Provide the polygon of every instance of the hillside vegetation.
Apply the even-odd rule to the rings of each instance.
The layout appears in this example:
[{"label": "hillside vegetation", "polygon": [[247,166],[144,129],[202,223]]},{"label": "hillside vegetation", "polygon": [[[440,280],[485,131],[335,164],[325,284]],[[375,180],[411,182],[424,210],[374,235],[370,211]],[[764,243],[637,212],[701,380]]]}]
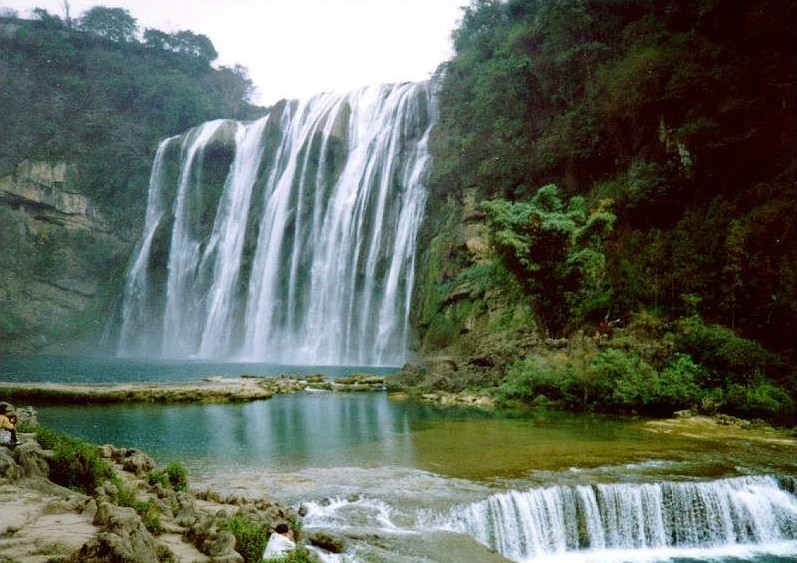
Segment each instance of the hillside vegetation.
[{"label": "hillside vegetation", "polygon": [[169,33],[149,28],[141,33],[134,17],[124,9],[94,7],[77,20],[64,20],[41,9],[33,10],[33,20],[0,17],[0,251],[0,353],[43,351],[72,354],[89,345],[93,352],[119,291],[127,260],[144,219],[151,163],[159,141],[214,118],[253,118],[265,111],[250,104],[253,87],[244,67],[211,67],[218,54],[207,37],[188,31]]},{"label": "hillside vegetation", "polygon": [[[499,385],[506,401],[549,400],[587,410],[659,412],[695,406],[763,416],[793,416],[797,385],[794,369],[797,345],[797,187],[795,183],[795,91],[797,3],[789,2],[546,0],[475,0],[466,10],[454,36],[455,58],[441,67],[440,122],[434,137],[433,207],[440,218],[427,232],[431,250],[421,321],[426,352],[453,349],[473,331],[479,311],[490,317],[486,334],[512,326],[522,336],[533,328],[539,338],[569,338],[567,348],[528,351],[528,343],[503,357],[514,362],[507,373],[487,370],[488,378],[458,375],[450,387]],[[454,201],[465,202],[469,221],[482,221],[490,252],[486,259],[453,249],[445,217]],[[511,305],[501,316],[473,295],[489,296],[504,291]],[[476,372],[494,362],[482,352],[466,361]],[[433,257],[440,247],[460,265],[455,267]]]},{"label": "hillside vegetation", "polygon": [[150,167],[158,140],[181,133],[204,121],[219,118],[251,118],[263,112],[248,101],[254,89],[244,67],[211,67],[218,55],[207,37],[187,31],[169,33],[147,28],[140,39],[136,20],[126,10],[96,7],[72,23],[37,8],[34,21],[0,17],[0,77],[14,77],[0,82],[0,177],[13,172],[16,165],[23,160],[63,161],[77,165],[80,190],[97,204],[117,232],[133,235],[143,221]]}]

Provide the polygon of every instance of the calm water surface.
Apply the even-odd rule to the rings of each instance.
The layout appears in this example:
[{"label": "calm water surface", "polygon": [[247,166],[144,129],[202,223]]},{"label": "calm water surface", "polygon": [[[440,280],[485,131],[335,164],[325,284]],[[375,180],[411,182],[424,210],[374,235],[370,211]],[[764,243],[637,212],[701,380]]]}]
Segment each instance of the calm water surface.
[{"label": "calm water surface", "polygon": [[87,383],[94,384],[117,383],[156,382],[168,383],[173,382],[198,381],[205,377],[220,375],[230,377],[244,375],[273,376],[295,374],[307,375],[320,373],[332,378],[355,373],[370,373],[385,375],[395,372],[396,367],[326,366],[289,366],[261,363],[214,362],[203,360],[151,360],[105,357],[51,356],[17,356],[0,358],[0,381],[23,382]]}]

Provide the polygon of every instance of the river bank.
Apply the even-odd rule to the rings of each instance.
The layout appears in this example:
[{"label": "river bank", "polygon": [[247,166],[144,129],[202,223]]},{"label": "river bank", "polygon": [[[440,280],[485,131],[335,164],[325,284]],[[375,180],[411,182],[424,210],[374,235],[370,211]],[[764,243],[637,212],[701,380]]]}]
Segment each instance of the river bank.
[{"label": "river bank", "polygon": [[243,558],[236,550],[236,542],[229,523],[243,517],[271,526],[283,521],[296,521],[297,517],[288,507],[263,499],[257,500],[219,497],[211,494],[169,489],[160,483],[150,484],[146,475],[156,467],[151,458],[136,450],[125,450],[106,445],[101,448],[101,456],[112,465],[116,479],[124,485],[124,490],[108,480],[89,495],[62,487],[48,479],[48,462],[52,460],[52,452],[42,449],[30,434],[13,452],[0,447],[0,513],[4,514],[0,528],[0,561],[26,563],[45,561],[98,562],[113,560],[133,562],[167,561],[216,562],[243,562]]},{"label": "river bank", "polygon": [[[129,563],[174,562],[197,562],[236,563],[258,560],[270,531],[279,523],[289,522],[302,545],[317,544],[328,550],[342,550],[341,541],[326,535],[302,535],[299,515],[282,503],[263,498],[246,498],[229,495],[223,496],[211,490],[195,491],[188,487],[184,472],[179,466],[158,467],[153,459],[140,450],[109,445],[95,446],[69,438],[65,447],[48,445],[48,431],[39,429],[34,409],[27,407],[18,410],[21,422],[30,432],[18,434],[22,443],[12,450],[0,446],[0,559],[2,563],[38,563],[42,562],[93,563],[124,561]],[[97,473],[104,474],[93,489],[84,485]],[[320,561],[303,547],[306,558],[301,561]],[[69,489],[57,483],[66,477],[73,480]]]}]

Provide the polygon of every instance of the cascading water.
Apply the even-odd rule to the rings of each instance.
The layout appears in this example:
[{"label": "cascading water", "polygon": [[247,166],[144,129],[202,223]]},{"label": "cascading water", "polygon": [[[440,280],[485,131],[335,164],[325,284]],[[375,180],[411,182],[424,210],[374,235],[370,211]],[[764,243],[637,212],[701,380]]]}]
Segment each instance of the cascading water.
[{"label": "cascading water", "polygon": [[429,524],[435,527],[467,534],[514,561],[526,561],[546,556],[584,551],[604,553],[610,550],[631,551],[677,548],[718,548],[745,545],[768,545],[797,540],[797,497],[771,476],[748,476],[707,482],[634,484],[602,484],[587,486],[557,486],[496,494],[483,501],[457,508]]},{"label": "cascading water", "polygon": [[161,144],[153,166],[145,228],[126,279],[118,353],[122,356],[153,355],[181,358],[237,359],[292,364],[398,365],[404,362],[409,332],[409,311],[414,272],[417,232],[424,211],[429,157],[427,146],[434,119],[434,101],[429,83],[373,86],[346,94],[321,94],[308,100],[280,103],[256,123],[213,121]]}]

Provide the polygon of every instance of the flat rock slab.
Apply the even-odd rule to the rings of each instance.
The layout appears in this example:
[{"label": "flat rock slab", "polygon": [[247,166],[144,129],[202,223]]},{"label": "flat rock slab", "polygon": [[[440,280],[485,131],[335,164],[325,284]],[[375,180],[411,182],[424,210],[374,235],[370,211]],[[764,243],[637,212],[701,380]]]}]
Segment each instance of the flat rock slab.
[{"label": "flat rock slab", "polygon": [[44,563],[54,558],[70,556],[99,531],[89,516],[63,508],[64,498],[68,493],[64,490],[64,495],[53,495],[43,491],[18,485],[2,484],[0,488],[0,513],[2,517],[0,524],[0,560],[22,563]]},{"label": "flat rock slab", "polygon": [[687,438],[719,441],[736,440],[742,440],[782,446],[797,447],[797,438],[786,434],[783,430],[769,427],[749,427],[744,425],[745,421],[739,421],[738,425],[727,423],[721,418],[702,416],[689,417],[647,421],[641,426],[646,430],[653,432],[683,436]]},{"label": "flat rock slab", "polygon": [[82,404],[97,404],[131,402],[171,403],[178,402],[242,402],[267,399],[273,396],[277,391],[270,378],[240,377],[242,378],[211,378],[205,381],[180,384],[130,384],[90,385],[47,383],[0,383],[0,395],[14,401],[27,400],[39,402]]}]

